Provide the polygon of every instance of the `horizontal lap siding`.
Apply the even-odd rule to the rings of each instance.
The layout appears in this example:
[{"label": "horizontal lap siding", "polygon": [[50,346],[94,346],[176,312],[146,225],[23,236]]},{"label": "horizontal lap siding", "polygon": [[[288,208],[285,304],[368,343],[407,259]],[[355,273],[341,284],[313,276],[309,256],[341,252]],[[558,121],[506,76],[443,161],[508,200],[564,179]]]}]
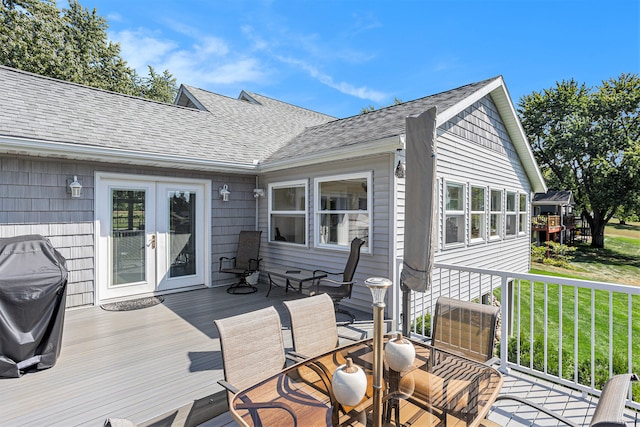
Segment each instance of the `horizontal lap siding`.
[{"label": "horizontal lap siding", "polygon": [[[146,167],[115,166],[111,164],[105,164],[2,155],[0,159],[0,238],[28,234],[40,234],[48,238],[66,259],[69,276],[67,292],[67,308],[94,304],[97,281],[95,277],[94,254],[94,175],[96,171],[129,174],[133,173],[155,177],[171,177],[208,179],[212,181],[211,208],[211,243],[211,276],[213,285],[226,284],[232,281],[233,277],[217,273],[219,256],[234,256],[237,245],[237,237],[240,230],[255,230],[255,200],[253,196],[255,177],[243,175],[227,176],[182,170],[174,170]],[[67,180],[77,175],[83,186],[81,199],[72,199],[67,192]],[[230,202],[221,202],[218,193],[218,187],[228,184],[231,193]]]},{"label": "horizontal lap siding", "polygon": [[[444,235],[444,226],[445,182],[450,181],[465,184],[467,189],[472,185],[525,193],[530,196],[531,185],[496,109],[490,97],[485,97],[438,129],[438,139],[437,171],[438,179],[438,249],[435,260],[439,263],[494,269],[518,271],[529,271],[530,238],[528,233],[493,241],[487,241],[479,244],[466,242],[463,247],[443,247]],[[439,283],[436,277],[434,284],[434,294],[439,293]],[[470,202],[467,196],[466,202],[467,212],[470,207]],[[468,230],[468,215],[466,216]]]},{"label": "horizontal lap siding", "polygon": [[314,247],[315,218],[314,205],[314,178],[373,171],[373,237],[369,243],[373,248],[373,254],[362,253],[355,277],[358,283],[353,290],[352,298],[343,303],[368,312],[372,306],[370,293],[363,283],[369,277],[391,277],[390,260],[390,238],[394,231],[389,229],[393,200],[390,190],[392,184],[389,173],[390,167],[390,155],[383,155],[368,158],[357,158],[315,166],[311,166],[266,174],[260,178],[260,187],[266,190],[269,184],[288,181],[307,180],[309,191],[307,205],[309,216],[309,226],[307,231],[308,247],[299,247],[267,241],[268,231],[268,196],[260,199],[260,211],[259,220],[260,228],[263,232],[263,243],[266,247],[263,253],[264,265],[283,265],[312,270],[317,269],[324,269],[332,271],[343,271],[349,252]]}]

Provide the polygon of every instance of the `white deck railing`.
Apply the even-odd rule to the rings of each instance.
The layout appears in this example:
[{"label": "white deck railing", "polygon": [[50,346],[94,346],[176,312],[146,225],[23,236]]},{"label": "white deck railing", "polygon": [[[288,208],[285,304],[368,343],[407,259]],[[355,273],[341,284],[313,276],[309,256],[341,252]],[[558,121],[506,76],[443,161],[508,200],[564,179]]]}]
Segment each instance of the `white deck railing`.
[{"label": "white deck railing", "polygon": [[[463,267],[452,265],[436,264],[433,274],[434,288],[424,293],[411,292],[411,321],[430,313],[439,295],[487,302],[492,294],[501,301],[500,357],[502,370],[513,369],[588,393],[599,395],[601,384],[612,375],[624,372],[640,372],[640,287],[531,274]],[[628,402],[631,407],[640,409],[639,386],[636,384],[635,401]],[[419,335],[430,336],[431,331],[424,326],[427,322],[423,322],[423,329],[413,332]]]}]

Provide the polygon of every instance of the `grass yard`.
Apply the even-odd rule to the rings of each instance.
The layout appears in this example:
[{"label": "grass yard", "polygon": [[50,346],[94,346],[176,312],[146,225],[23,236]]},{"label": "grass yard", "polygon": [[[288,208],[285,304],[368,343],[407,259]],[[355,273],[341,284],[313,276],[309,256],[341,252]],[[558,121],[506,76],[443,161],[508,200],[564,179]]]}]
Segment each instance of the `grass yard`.
[{"label": "grass yard", "polygon": [[[545,320],[547,324],[548,371],[558,374],[561,362],[563,376],[571,379],[577,370],[580,383],[588,380],[591,369],[591,351],[595,354],[596,385],[601,385],[610,376],[608,371],[610,352],[614,372],[626,372],[628,367],[628,331],[631,327],[633,337],[640,337],[640,297],[634,296],[630,304],[628,295],[598,291],[593,292],[595,316],[591,316],[592,291],[587,289],[575,291],[573,287],[548,284],[545,292],[544,283],[523,282],[513,292],[520,292],[522,316],[521,333],[521,347],[526,347],[523,364],[529,364],[530,357],[529,346],[533,341],[533,365],[538,369],[543,369],[544,340]],[[605,249],[596,250],[587,245],[580,245],[569,268],[560,268],[534,262],[531,273],[640,286],[640,223],[621,225],[615,220],[606,227],[605,240]],[[640,340],[634,339],[632,343],[633,355],[633,369],[640,373]],[[574,337],[577,333],[578,339],[577,358],[574,358]],[[542,316],[545,300],[548,305],[548,320]],[[628,310],[632,310],[633,323],[629,324]],[[578,313],[578,325],[574,325],[574,312]],[[562,354],[560,355],[560,330],[562,330]],[[537,313],[530,318],[530,312]],[[533,325],[528,321],[533,317]],[[609,317],[611,303],[611,322]]]},{"label": "grass yard", "polygon": [[595,249],[586,244],[579,244],[569,269],[550,266],[539,263],[533,263],[531,272],[537,274],[555,275],[559,276],[640,286],[640,223],[636,222],[621,226],[616,219],[610,221],[606,228],[605,235],[605,249]]}]

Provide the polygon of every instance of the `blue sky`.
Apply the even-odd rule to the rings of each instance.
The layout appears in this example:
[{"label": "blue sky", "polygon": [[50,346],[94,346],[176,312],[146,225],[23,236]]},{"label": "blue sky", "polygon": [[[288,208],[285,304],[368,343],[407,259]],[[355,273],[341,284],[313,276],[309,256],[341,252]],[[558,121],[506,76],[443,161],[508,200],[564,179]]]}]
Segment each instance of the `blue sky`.
[{"label": "blue sky", "polygon": [[337,117],[356,115],[366,106],[383,107],[393,104],[395,98],[408,101],[499,75],[503,76],[515,105],[522,95],[554,86],[557,81],[574,79],[591,87],[625,72],[640,73],[640,2],[636,0],[416,0],[412,1],[348,0],[272,0],[268,1],[216,0],[149,1],[145,0],[79,0],[84,7],[94,9],[108,20],[110,40],[121,43],[121,56],[142,75],[147,75],[147,64],[159,72],[168,69],[181,82],[234,98],[244,89]]}]

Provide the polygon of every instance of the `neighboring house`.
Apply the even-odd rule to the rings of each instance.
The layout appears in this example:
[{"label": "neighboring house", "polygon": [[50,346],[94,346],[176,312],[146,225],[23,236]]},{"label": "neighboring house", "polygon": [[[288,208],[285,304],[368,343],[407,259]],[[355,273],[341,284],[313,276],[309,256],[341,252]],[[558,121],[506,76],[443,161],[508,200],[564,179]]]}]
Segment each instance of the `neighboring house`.
[{"label": "neighboring house", "polygon": [[550,190],[545,193],[535,193],[532,202],[533,213],[532,222],[532,240],[539,244],[549,240],[564,243],[571,241],[575,238],[575,232],[577,226],[573,210],[575,203],[572,192],[573,191],[567,190],[560,191]]},{"label": "neighboring house", "polygon": [[[184,85],[180,89],[174,106],[60,81],[0,66],[0,237],[38,233],[47,236],[69,261],[68,308],[149,294],[230,284],[234,277],[218,273],[218,257],[234,255],[239,230],[256,228],[263,231],[261,254],[263,267],[278,264],[313,269],[342,270],[350,240],[357,236],[366,239],[356,277],[360,283],[373,276],[393,278],[396,292],[390,293],[390,308],[397,315],[399,269],[401,265],[404,236],[405,179],[396,177],[396,166],[404,161],[405,119],[437,105],[437,161],[438,231],[436,262],[519,271],[529,269],[531,195],[547,191],[501,76],[413,101],[341,120],[245,91],[236,100]],[[371,305],[369,291],[358,285],[349,304],[368,311]],[[76,178],[82,186],[82,196],[72,199],[68,185]],[[227,202],[221,198],[220,189],[229,191]]]}]

